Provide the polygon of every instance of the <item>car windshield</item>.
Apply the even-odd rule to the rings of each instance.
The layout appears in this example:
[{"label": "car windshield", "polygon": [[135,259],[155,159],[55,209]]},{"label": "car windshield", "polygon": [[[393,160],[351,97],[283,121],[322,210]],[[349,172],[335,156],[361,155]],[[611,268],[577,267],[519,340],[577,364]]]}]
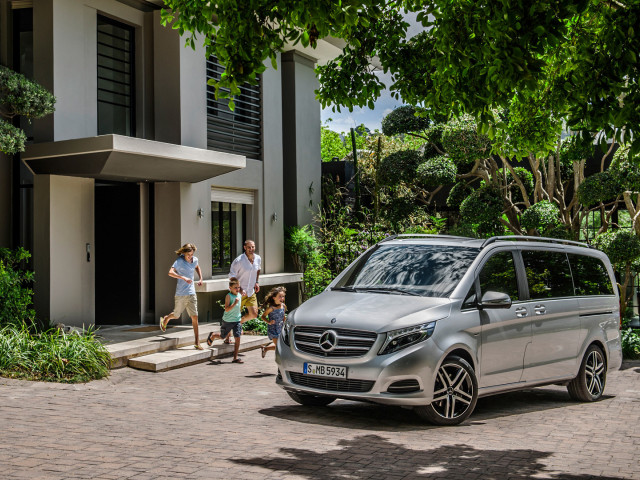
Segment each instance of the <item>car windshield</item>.
[{"label": "car windshield", "polygon": [[449,297],[477,255],[480,249],[455,246],[409,244],[395,245],[387,245],[383,244],[363,255],[339,283],[332,289],[363,292],[416,295],[431,297]]}]

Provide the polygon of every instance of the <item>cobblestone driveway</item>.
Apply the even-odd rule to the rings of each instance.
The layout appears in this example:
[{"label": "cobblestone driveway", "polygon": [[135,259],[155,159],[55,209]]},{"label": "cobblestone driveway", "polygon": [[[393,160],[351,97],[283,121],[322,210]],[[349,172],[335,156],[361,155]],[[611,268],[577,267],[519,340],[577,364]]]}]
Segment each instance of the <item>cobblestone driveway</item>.
[{"label": "cobblestone driveway", "polygon": [[370,479],[518,479],[541,478],[558,480],[640,478],[640,362],[629,363],[609,377],[605,399],[592,405],[571,402],[565,388],[551,387],[481,399],[474,414],[463,426],[442,429],[422,424],[410,410],[339,401],[326,408],[310,408],[299,406],[274,384],[275,366],[272,353],[263,361],[255,350],[244,355],[245,365],[231,364],[228,359],[159,374],[123,369],[114,371],[110,379],[80,386],[37,383],[0,379],[0,479],[56,479],[79,478],[118,479],[254,479],[291,478],[318,480]]}]

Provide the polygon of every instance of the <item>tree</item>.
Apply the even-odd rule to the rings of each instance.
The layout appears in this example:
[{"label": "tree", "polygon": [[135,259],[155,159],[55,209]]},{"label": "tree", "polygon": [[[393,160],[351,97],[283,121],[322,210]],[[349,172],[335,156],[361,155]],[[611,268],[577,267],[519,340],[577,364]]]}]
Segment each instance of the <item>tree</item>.
[{"label": "tree", "polygon": [[[276,53],[290,43],[314,46],[318,38],[330,36],[346,39],[347,45],[339,57],[318,68],[321,83],[318,95],[324,106],[331,104],[348,107],[372,105],[384,87],[371,68],[371,59],[376,56],[384,71],[393,73],[392,93],[411,104],[422,105],[437,113],[473,116],[490,139],[505,125],[497,110],[509,108],[516,98],[524,105],[534,102],[544,110],[565,119],[574,131],[601,132],[600,138],[631,144],[630,156],[640,152],[640,135],[633,132],[640,123],[640,111],[635,107],[640,103],[639,64],[637,54],[640,50],[640,0],[506,0],[501,2],[450,0],[320,0],[316,2],[248,0],[239,9],[236,1],[203,2],[196,0],[168,0],[164,3],[173,10],[163,12],[163,23],[170,23],[182,33],[191,32],[186,41],[195,46],[195,35],[202,35],[209,54],[215,54],[226,70],[216,88],[221,96],[238,95],[238,85],[245,81],[255,82],[255,75],[264,71],[264,61],[269,57],[275,66]],[[399,14],[402,8],[417,13],[426,31],[407,39],[407,24]],[[540,149],[540,144],[523,137],[530,150]]]},{"label": "tree", "polygon": [[40,85],[13,71],[0,65],[0,117],[0,151],[6,154],[13,154],[23,151],[26,139],[24,131],[8,122],[16,116],[22,116],[29,120],[42,117],[54,111],[55,97]]}]

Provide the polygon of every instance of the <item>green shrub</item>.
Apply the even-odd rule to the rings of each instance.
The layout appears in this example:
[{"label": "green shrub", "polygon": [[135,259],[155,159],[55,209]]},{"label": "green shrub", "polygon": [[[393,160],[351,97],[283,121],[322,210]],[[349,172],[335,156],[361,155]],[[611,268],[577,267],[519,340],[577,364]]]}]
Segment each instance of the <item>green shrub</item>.
[{"label": "green shrub", "polygon": [[599,172],[588,177],[584,181],[578,188],[578,200],[587,207],[591,207],[603,202],[614,199],[622,189],[619,176],[610,171]]},{"label": "green shrub", "polygon": [[640,358],[640,336],[637,330],[629,328],[621,330],[621,338],[623,357],[629,359],[636,359]]},{"label": "green shrub", "polygon": [[32,308],[32,298],[33,292],[28,286],[33,280],[33,273],[20,269],[20,263],[31,257],[30,253],[22,248],[12,251],[5,248],[0,248],[0,327],[7,325],[20,325],[24,323],[32,325],[35,319],[35,312]]},{"label": "green shrub", "polygon": [[295,226],[287,229],[285,241],[285,247],[293,257],[295,265],[303,274],[303,299],[305,300],[321,292],[331,282],[331,274],[328,268],[326,258],[322,255],[320,245],[315,236],[311,225],[307,225],[300,227]]},{"label": "green shrub", "polygon": [[[0,114],[8,119],[18,116],[22,116],[29,120],[33,118],[39,118],[54,112],[55,97],[43,87],[28,79],[24,75],[17,73],[6,67],[0,65],[0,101],[1,105]],[[10,123],[0,120],[0,151],[10,155],[23,151],[26,135],[20,130],[14,127]]]},{"label": "green shrub", "polygon": [[446,201],[446,205],[452,208],[458,208],[463,201],[473,192],[473,190],[466,181],[460,181],[453,186],[450,191]]},{"label": "green shrub", "polygon": [[610,168],[610,172],[615,175],[620,185],[623,190],[640,191],[640,169],[638,156],[635,157],[632,162],[629,161],[628,154],[629,148],[621,147],[616,152],[613,157],[612,163]]},{"label": "green shrub", "polygon": [[378,172],[378,178],[381,183],[392,187],[397,185],[401,182],[405,182],[410,184],[415,181],[417,168],[424,160],[423,156],[416,150],[402,150],[391,154],[381,160]]},{"label": "green shrub", "polygon": [[[426,110],[410,106],[402,106],[395,109],[383,118],[381,126],[384,135],[391,136],[411,132],[419,132],[429,127],[430,121],[426,116]],[[419,117],[416,113],[421,114]]]},{"label": "green shrub", "polygon": [[262,312],[260,310],[258,317],[254,319],[249,320],[242,324],[243,331],[247,331],[254,332],[260,335],[267,335],[268,328],[267,323],[262,320],[260,316]]},{"label": "green shrub", "polygon": [[475,121],[471,116],[465,115],[458,119],[450,121],[444,126],[442,137],[442,144],[445,150],[451,159],[458,164],[463,165],[471,164],[478,159],[487,158],[491,152],[491,143],[486,135],[481,135],[477,133],[477,125]]},{"label": "green shrub", "polygon": [[612,263],[618,268],[624,267],[627,263],[631,263],[640,256],[640,240],[633,232],[626,230],[614,230],[605,232],[597,236],[594,240],[594,246],[604,252],[609,258]]},{"label": "green shrub", "polygon": [[485,186],[476,190],[460,204],[460,212],[463,219],[466,223],[474,223],[487,225],[492,224],[501,217],[503,210],[503,200],[499,190],[491,186]]},{"label": "green shrub", "polygon": [[553,203],[546,200],[542,200],[524,211],[521,220],[521,225],[527,230],[537,229],[541,233],[556,226],[559,222],[559,208]]},{"label": "green shrub", "polygon": [[450,159],[444,156],[439,156],[427,160],[417,167],[417,178],[423,184],[426,189],[430,190],[442,185],[446,185],[455,182],[457,172],[457,168],[454,162]]},{"label": "green shrub", "polygon": [[104,345],[97,340],[91,328],[80,335],[63,333],[60,329],[52,329],[39,334],[32,334],[25,324],[4,326],[0,331],[0,375],[11,377],[25,378],[33,380],[67,382],[85,382],[90,380],[102,378],[108,375],[111,358]]}]

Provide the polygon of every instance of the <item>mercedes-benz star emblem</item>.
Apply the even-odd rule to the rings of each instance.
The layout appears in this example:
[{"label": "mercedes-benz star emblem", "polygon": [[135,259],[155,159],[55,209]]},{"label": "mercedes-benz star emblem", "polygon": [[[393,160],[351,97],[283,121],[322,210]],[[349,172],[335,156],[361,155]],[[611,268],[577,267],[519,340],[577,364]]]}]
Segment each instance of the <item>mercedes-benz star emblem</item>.
[{"label": "mercedes-benz star emblem", "polygon": [[332,351],[336,347],[337,343],[337,333],[332,330],[326,330],[320,338],[319,343],[320,346],[323,351],[328,352]]},{"label": "mercedes-benz star emblem", "polygon": [[333,324],[335,324],[337,320],[336,318],[332,318],[330,322]]}]

